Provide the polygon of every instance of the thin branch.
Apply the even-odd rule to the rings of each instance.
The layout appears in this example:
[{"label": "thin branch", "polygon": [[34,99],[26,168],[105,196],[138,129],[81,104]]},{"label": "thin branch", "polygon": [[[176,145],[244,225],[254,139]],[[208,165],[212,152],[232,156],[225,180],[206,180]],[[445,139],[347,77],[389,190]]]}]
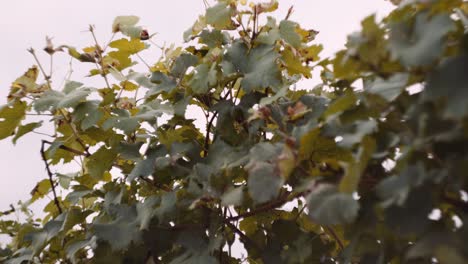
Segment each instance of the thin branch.
[{"label": "thin branch", "polygon": [[[221,243],[219,247],[219,263],[223,263],[223,246],[225,246]],[[225,221],[227,215],[227,211],[228,207],[224,207],[224,209],[222,213],[223,221]],[[222,225],[221,230],[222,234],[223,232],[224,234],[226,225]],[[220,208],[222,208],[221,204],[220,206],[219,204]]]},{"label": "thin branch", "polygon": [[44,147],[48,142],[43,140],[41,146],[41,151],[40,149],[41,156],[45,164],[49,180],[53,194],[54,198],[54,202],[60,214],[63,212],[56,194],[55,185],[53,179],[53,174],[50,169],[49,165],[47,161],[47,157],[46,156]]},{"label": "thin branch", "polygon": [[46,133],[35,131],[34,130],[32,131],[31,132],[36,134],[45,136],[53,138],[55,137],[52,135],[50,135]]},{"label": "thin branch", "polygon": [[31,48],[27,50],[32,54],[42,73],[49,87],[49,89],[52,89],[51,82],[50,80],[51,76],[47,75],[44,69],[37,56],[36,55],[35,51],[31,46]]},{"label": "thin branch", "polygon": [[208,147],[210,138],[209,136],[212,125],[214,120],[218,113],[216,112],[214,112],[212,116],[207,125],[205,139],[203,150],[203,156],[206,157],[208,153]]},{"label": "thin branch", "polygon": [[293,10],[294,6],[290,6],[290,8],[289,8],[286,16],[284,20],[288,20],[293,12]]},{"label": "thin branch", "polygon": [[256,37],[257,36],[256,31],[258,30],[257,27],[258,23],[257,25],[257,18],[258,14],[257,9],[257,5],[255,5],[254,8],[253,25],[252,35],[251,40],[254,40]]},{"label": "thin branch", "polygon": [[229,221],[236,221],[261,213],[280,207],[288,202],[289,202],[299,197],[304,195],[304,192],[300,192],[292,195],[285,195],[282,197],[276,200],[274,200],[262,206],[250,211],[236,216],[230,217],[225,220]]},{"label": "thin branch", "polygon": [[42,114],[29,113],[24,114],[27,116],[55,116],[52,114],[46,114],[40,113]]},{"label": "thin branch", "polygon": [[[60,145],[59,148],[60,149],[76,154],[82,156],[90,156],[89,153],[85,153],[75,149],[68,147],[64,145]],[[51,145],[54,143],[44,140],[42,140],[43,144],[47,144]]]},{"label": "thin branch", "polygon": [[85,152],[87,156],[89,156],[91,155],[88,150],[85,143],[80,138],[76,129],[70,120],[66,117],[65,113],[63,113],[62,109],[59,109],[59,111],[62,116],[65,120],[66,122],[70,127],[75,137],[77,142],[81,145]]},{"label": "thin branch", "polygon": [[468,203],[464,201],[453,198],[446,195],[443,195],[442,200],[447,203],[461,210],[465,213],[468,213]]},{"label": "thin branch", "polygon": [[238,235],[239,235],[240,239],[246,243],[246,244],[256,248],[256,249],[260,249],[260,247],[251,239],[246,235],[239,229],[233,224],[229,222],[226,222],[226,225],[233,231]]},{"label": "thin branch", "polygon": [[50,67],[49,76],[51,77],[53,73],[53,54],[50,54]]},{"label": "thin branch", "polygon": [[111,89],[111,87],[107,77],[104,71],[103,60],[102,54],[103,50],[101,48],[99,44],[96,36],[94,32],[94,28],[91,24],[89,27],[89,31],[90,31],[92,36],[95,43],[96,50],[96,54],[98,55],[99,62],[98,66],[99,65],[101,71],[101,75],[105,81],[106,85],[108,89]]},{"label": "thin branch", "polygon": [[328,226],[322,226],[333,238],[338,244],[341,251],[342,250],[344,249],[344,245],[343,243],[336,233],[332,227]]},{"label": "thin branch", "polygon": [[107,43],[102,50],[102,52],[105,52],[108,47],[116,35],[116,32],[114,32]]},{"label": "thin branch", "polygon": [[295,219],[296,220],[299,218],[306,208],[308,206],[304,205],[299,211],[296,216]]},{"label": "thin branch", "polygon": [[10,204],[10,209],[8,210],[6,210],[2,212],[0,212],[0,216],[3,216],[8,215],[15,212],[16,211],[12,204]]},{"label": "thin branch", "polygon": [[137,53],[135,55],[142,61],[149,70],[151,70],[151,66]]}]

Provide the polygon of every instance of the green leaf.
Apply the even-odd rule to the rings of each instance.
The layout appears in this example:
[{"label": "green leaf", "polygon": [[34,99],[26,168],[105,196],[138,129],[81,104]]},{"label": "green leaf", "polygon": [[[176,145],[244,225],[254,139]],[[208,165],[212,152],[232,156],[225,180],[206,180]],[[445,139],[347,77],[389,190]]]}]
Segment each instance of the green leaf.
[{"label": "green leaf", "polygon": [[423,92],[422,101],[442,99],[446,102],[445,103],[444,115],[447,117],[462,118],[468,114],[468,105],[466,99],[468,96],[468,77],[466,73],[466,70],[468,66],[468,56],[464,55],[448,59],[438,67],[434,73],[429,76],[429,80],[427,81],[427,85]]},{"label": "green leaf", "polygon": [[393,56],[399,59],[404,65],[409,67],[420,66],[427,66],[434,62],[442,53],[444,51],[445,45],[443,38],[451,31],[455,29],[455,25],[448,14],[438,14],[431,17],[428,12],[426,12],[417,14],[414,24],[404,21],[392,26],[389,41],[389,48]]},{"label": "green leaf", "polygon": [[249,174],[247,184],[249,193],[252,198],[257,204],[264,203],[277,197],[279,191],[284,183],[284,179],[278,174],[274,165],[266,162],[254,162],[248,164],[247,167]]},{"label": "green leaf", "polygon": [[137,220],[139,224],[140,228],[140,230],[147,230],[153,217],[156,213],[158,211],[154,210],[157,204],[161,202],[159,196],[152,196],[148,198],[142,203],[138,203],[137,206],[137,213],[138,215]]},{"label": "green leaf", "polygon": [[122,250],[128,247],[132,242],[136,243],[141,240],[141,234],[135,224],[133,224],[123,221],[117,221],[107,224],[93,224],[92,227],[97,238],[99,240],[107,242],[111,246],[112,250],[117,251]]},{"label": "green leaf", "polygon": [[93,178],[98,179],[102,179],[104,172],[109,171],[112,167],[117,154],[116,150],[112,149],[108,149],[104,146],[103,146],[90,156],[85,158],[85,166],[88,172]]},{"label": "green leaf", "polygon": [[407,167],[398,175],[393,175],[384,179],[377,185],[376,190],[377,194],[383,201],[382,205],[386,207],[390,205],[395,204],[400,206],[404,204],[412,188],[420,186],[426,179],[427,172],[425,172],[424,168],[421,162],[416,165],[412,165]]},{"label": "green leaf", "polygon": [[62,221],[53,220],[46,223],[41,231],[33,232],[28,234],[26,239],[31,241],[31,247],[33,251],[33,254],[37,254],[43,250],[46,245],[47,242],[59,233],[60,230],[63,223],[63,221]]},{"label": "green leaf", "polygon": [[350,148],[351,147],[356,143],[360,143],[364,136],[371,134],[377,130],[377,123],[375,120],[371,119],[370,120],[364,121],[355,121],[351,126],[351,132],[349,133],[344,133],[341,135],[343,139],[339,142],[338,143],[339,146]]},{"label": "green leaf", "polygon": [[266,45],[260,45],[254,48],[249,51],[243,42],[236,42],[229,48],[225,56],[225,62],[230,62],[236,70],[244,75],[241,85],[245,92],[247,93],[254,90],[260,90],[268,87],[277,88],[281,86],[282,80],[280,71],[277,62],[279,55],[274,49],[274,46]]},{"label": "green leaf", "polygon": [[0,107],[0,140],[10,136],[14,134],[14,132],[21,121],[25,115],[27,106],[26,102],[19,101],[16,101]]},{"label": "green leaf", "polygon": [[324,117],[328,117],[341,113],[355,105],[357,98],[354,92],[352,91],[347,90],[344,95],[343,95],[330,103],[327,109],[324,113]]},{"label": "green leaf", "polygon": [[67,244],[65,248],[66,257],[73,260],[73,263],[77,263],[75,256],[76,253],[81,249],[91,245],[95,243],[96,238],[94,237],[89,239],[83,240],[79,239],[75,240],[77,241],[73,240]]},{"label": "green leaf", "polygon": [[148,93],[144,96],[147,97],[154,95],[157,95],[163,92],[171,93],[176,87],[176,81],[172,78],[161,72],[153,72],[151,76],[151,82],[156,84],[156,86],[150,90],[149,89]]},{"label": "green leaf", "polygon": [[146,154],[146,158],[142,160],[139,161],[129,175],[127,179],[130,182],[139,177],[146,177],[150,175],[154,172],[156,164],[156,158],[162,156],[166,156],[167,152],[164,147],[160,145],[160,146],[153,148],[149,148]]},{"label": "green leaf", "polygon": [[171,75],[177,78],[182,78],[186,72],[188,68],[197,64],[199,59],[195,56],[191,54],[184,53],[177,58],[171,70]]},{"label": "green leaf", "polygon": [[370,93],[379,95],[389,102],[394,101],[401,93],[405,89],[409,79],[409,75],[406,73],[399,73],[392,76],[386,80],[378,78],[371,82],[365,85],[365,90]]},{"label": "green leaf", "polygon": [[232,24],[231,17],[234,13],[234,10],[226,3],[222,2],[218,3],[214,6],[207,9],[205,15],[206,19],[206,23],[211,25],[216,29],[222,30],[223,29],[228,29],[232,28]]},{"label": "green leaf", "polygon": [[225,193],[222,197],[222,202],[221,202],[223,206],[238,206],[242,204],[244,193],[244,189],[241,187],[237,187],[239,188],[234,188],[226,192]]},{"label": "green leaf", "polygon": [[321,184],[316,186],[307,198],[309,214],[312,220],[322,225],[334,225],[351,223],[357,218],[359,207],[360,207],[358,201],[354,200],[352,195],[339,192],[335,186],[327,184]]},{"label": "green leaf", "polygon": [[280,23],[279,28],[280,34],[282,38],[292,46],[296,48],[300,47],[302,40],[301,36],[296,32],[296,28],[298,27],[297,23],[293,22],[289,20],[282,20]]},{"label": "green leaf", "polygon": [[39,127],[41,127],[43,122],[41,121],[39,122],[33,122],[25,125],[19,126],[17,132],[16,132],[14,137],[12,140],[15,145],[17,141],[17,140],[23,136],[24,135],[30,132]]},{"label": "green leaf", "polygon": [[219,47],[229,41],[229,36],[223,33],[222,31],[218,30],[213,30],[211,31],[207,30],[203,30],[200,34],[200,41],[205,44],[210,48]]},{"label": "green leaf", "polygon": [[195,94],[200,94],[207,93],[211,87],[215,85],[217,81],[217,73],[215,69],[216,64],[212,64],[210,67],[208,64],[200,64],[195,68],[193,76],[189,83],[190,86]]},{"label": "green leaf", "polygon": [[94,126],[100,121],[103,116],[103,114],[99,107],[100,102],[98,101],[87,101],[81,103],[77,105],[73,113],[73,120],[76,122],[81,122],[81,128],[82,130],[86,130]]},{"label": "green leaf", "polygon": [[95,89],[89,88],[82,88],[80,89],[76,89],[70,90],[66,89],[62,92],[51,90],[46,91],[41,97],[34,102],[34,108],[37,112],[41,112],[49,110],[52,111],[58,108],[67,108],[69,107],[74,108],[91,93]]},{"label": "green leaf", "polygon": [[425,233],[427,231],[427,227],[434,223],[428,217],[428,216],[434,208],[434,201],[431,197],[431,190],[434,190],[426,186],[421,186],[410,191],[406,201],[400,205],[395,204],[385,208],[384,220],[389,230],[398,230],[398,234],[403,236],[410,235],[416,235]]},{"label": "green leaf", "polygon": [[177,197],[175,192],[166,192],[168,193],[164,193],[161,197],[161,201],[159,207],[155,210],[155,214],[158,218],[160,222],[164,222],[165,221],[176,211],[176,207]]},{"label": "green leaf", "polygon": [[286,95],[289,89],[287,86],[285,86],[282,88],[272,96],[268,97],[262,97],[259,103],[259,105],[260,107],[268,105],[273,103]]},{"label": "green leaf", "polygon": [[270,45],[274,45],[281,37],[279,29],[276,22],[276,19],[270,16],[268,17],[267,18],[267,23],[265,27],[269,27],[271,29],[267,31],[263,30],[261,31],[256,39],[257,42],[260,43]]},{"label": "green leaf", "polygon": [[358,187],[361,177],[365,170],[370,159],[376,148],[376,143],[374,139],[366,135],[362,140],[360,148],[358,153],[356,161],[350,164],[345,167],[345,174],[340,182],[339,187],[340,192],[352,194],[357,191]]},{"label": "green leaf", "polygon": [[143,144],[143,142],[132,143],[120,142],[119,146],[117,148],[117,152],[118,150],[120,156],[125,159],[134,160],[141,158],[140,150]]},{"label": "green leaf", "polygon": [[92,213],[94,212],[90,210],[82,211],[81,209],[77,208],[72,208],[66,212],[66,215],[64,219],[63,224],[61,228],[61,231],[68,231],[72,229],[75,225],[80,224],[86,221],[86,217]]}]

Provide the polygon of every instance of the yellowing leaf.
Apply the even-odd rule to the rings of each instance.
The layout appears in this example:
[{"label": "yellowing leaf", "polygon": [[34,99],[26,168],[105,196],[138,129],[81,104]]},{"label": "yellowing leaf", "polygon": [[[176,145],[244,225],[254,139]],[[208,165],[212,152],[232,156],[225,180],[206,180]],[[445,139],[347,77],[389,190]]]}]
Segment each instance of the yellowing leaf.
[{"label": "yellowing leaf", "polygon": [[110,47],[115,48],[119,50],[119,52],[125,53],[131,55],[137,53],[142,50],[146,48],[145,44],[139,39],[133,39],[129,40],[126,38],[121,38],[121,39],[113,41],[109,44]]},{"label": "yellowing leaf", "polygon": [[27,93],[36,91],[36,87],[37,87],[36,81],[38,77],[39,71],[37,67],[38,66],[34,66],[30,68],[22,75],[22,76],[18,78],[12,83],[11,88],[10,94],[14,94],[20,91],[22,92],[26,92]]},{"label": "yellowing leaf", "polygon": [[24,118],[26,109],[27,106],[25,102],[20,101],[16,101],[12,104],[8,104],[0,107],[0,139],[3,139],[9,136],[13,135],[15,130],[20,123],[23,118]]},{"label": "yellowing leaf", "polygon": [[344,161],[352,161],[353,158],[350,152],[338,146],[333,139],[327,138],[320,136],[320,129],[317,128],[310,131],[303,135],[300,140],[299,151],[299,156],[301,160],[306,159],[310,159],[317,162],[322,162],[328,159],[332,159]]},{"label": "yellowing leaf", "polygon": [[260,3],[256,5],[256,9],[257,13],[272,12],[278,9],[278,5],[279,5],[277,0],[272,0],[269,2]]},{"label": "yellowing leaf", "polygon": [[302,62],[300,57],[296,54],[294,52],[291,47],[287,47],[282,53],[282,59],[285,65],[287,70],[290,75],[298,74],[302,74],[305,78],[311,78],[311,68],[306,65]]},{"label": "yellowing leaf", "polygon": [[89,46],[91,47],[87,47],[83,48],[83,51],[86,53],[94,53],[96,51],[96,47],[94,46]]},{"label": "yellowing leaf", "polygon": [[361,147],[359,151],[358,156],[356,161],[348,165],[345,170],[345,174],[341,181],[339,185],[339,191],[345,193],[351,194],[357,190],[361,177],[365,170],[370,159],[376,148],[376,142],[371,136],[367,136],[363,138]]},{"label": "yellowing leaf", "polygon": [[312,45],[304,48],[300,48],[298,51],[304,58],[306,62],[306,63],[310,61],[317,61],[320,59],[319,54],[323,49],[323,47],[320,43],[320,45]]},{"label": "yellowing leaf", "polygon": [[50,191],[51,187],[51,185],[49,179],[44,179],[36,184],[36,185],[30,193],[32,197],[31,200],[34,201],[43,197]]},{"label": "yellowing leaf", "polygon": [[128,81],[124,81],[120,83],[120,84],[124,90],[129,91],[135,91],[139,86],[136,84],[132,82]]},{"label": "yellowing leaf", "polygon": [[112,149],[108,149],[104,146],[97,151],[93,154],[85,159],[85,166],[92,177],[96,179],[104,179],[105,172],[110,170],[117,155],[116,151]]},{"label": "yellowing leaf", "polygon": [[280,176],[285,179],[288,179],[290,175],[293,171],[296,166],[296,156],[292,147],[287,144],[286,143],[281,153],[278,157],[277,165],[280,172]]}]

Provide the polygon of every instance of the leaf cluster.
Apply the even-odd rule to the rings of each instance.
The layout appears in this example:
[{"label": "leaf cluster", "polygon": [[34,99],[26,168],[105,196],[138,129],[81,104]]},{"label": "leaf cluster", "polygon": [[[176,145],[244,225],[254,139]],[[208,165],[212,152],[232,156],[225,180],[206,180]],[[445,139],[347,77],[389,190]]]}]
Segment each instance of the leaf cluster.
[{"label": "leaf cluster", "polygon": [[[0,261],[11,264],[36,263],[337,263],[425,263],[435,258],[441,263],[467,263],[468,252],[464,242],[468,233],[465,221],[468,216],[467,188],[468,154],[468,86],[467,3],[461,0],[439,1],[392,1],[398,6],[380,22],[372,15],[362,20],[362,30],[349,36],[346,47],[330,58],[319,59],[322,46],[312,42],[318,31],[305,29],[290,19],[292,8],[283,20],[269,15],[279,7],[277,1],[246,5],[245,1],[219,0],[184,33],[184,47],[160,47],[162,56],[155,62],[147,63],[139,53],[156,45],[134,16],[116,17],[112,27],[115,38],[103,46],[89,27],[95,43],[80,50],[66,44],[56,48],[48,41],[46,51],[52,57],[64,52],[90,68],[89,76],[102,76],[102,86],[92,87],[70,79],[62,88],[55,86],[39,61],[12,84],[7,104],[0,108],[0,140],[12,136],[14,143],[25,134],[39,131],[44,122],[25,123],[27,114],[43,115],[54,130],[53,141],[42,141],[41,151],[47,175],[31,192],[31,200],[25,205],[0,213],[0,232],[11,236],[14,240],[0,251]],[[52,197],[44,209],[45,216],[38,219],[29,216],[24,222],[3,219],[17,209],[27,212],[26,205],[44,197]],[[295,85],[305,78],[312,78],[312,69],[321,71],[316,87],[300,91]],[[51,167],[72,162],[78,163],[76,173],[66,174],[52,171]],[[188,119],[186,113],[196,108],[201,120]],[[148,67],[146,72],[134,71],[138,62]],[[234,254],[241,244],[248,255]]]}]

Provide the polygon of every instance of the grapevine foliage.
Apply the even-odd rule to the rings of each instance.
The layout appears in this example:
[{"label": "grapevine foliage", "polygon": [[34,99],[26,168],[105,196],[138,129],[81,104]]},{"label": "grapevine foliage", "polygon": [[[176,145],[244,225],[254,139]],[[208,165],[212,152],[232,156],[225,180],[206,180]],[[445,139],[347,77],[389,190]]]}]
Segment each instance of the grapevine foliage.
[{"label": "grapevine foliage", "polygon": [[[146,62],[139,53],[155,46],[151,35],[138,24],[138,16],[116,17],[112,28],[115,38],[105,45],[97,40],[88,47],[78,49],[68,45],[54,46],[49,39],[45,50],[51,57],[67,54],[90,69],[89,75],[102,77],[102,84],[94,88],[86,84],[87,80],[69,80],[59,88],[39,61],[12,83],[7,104],[0,108],[0,139],[12,137],[13,142],[47,124],[54,128],[53,141],[42,140],[41,152],[45,167],[44,178],[32,191],[31,201],[0,213],[0,233],[11,235],[13,241],[0,251],[0,262],[9,264],[32,263],[333,263],[425,263],[434,258],[441,263],[467,263],[468,205],[466,198],[468,163],[468,4],[462,0],[395,1],[395,10],[382,20],[370,15],[362,21],[362,30],[349,36],[345,49],[326,59],[318,58],[323,47],[313,41],[317,31],[305,29],[290,19],[291,12],[283,19],[270,16],[278,7],[277,1],[246,6],[235,0],[219,0],[184,33],[184,47],[163,47],[160,60]],[[27,217],[25,221],[8,220],[7,215],[45,197],[50,197],[42,218]],[[313,68],[322,73],[315,78],[320,85],[302,90],[295,85],[305,78],[312,78]],[[55,172],[56,165],[74,162],[80,164],[75,174]],[[185,113],[196,108],[205,124],[202,130]],[[27,113],[44,114],[44,121],[28,122]],[[135,72],[136,63],[149,67],[146,72]],[[234,254],[241,248],[245,249],[246,255]],[[428,217],[436,209],[440,217]]]}]

